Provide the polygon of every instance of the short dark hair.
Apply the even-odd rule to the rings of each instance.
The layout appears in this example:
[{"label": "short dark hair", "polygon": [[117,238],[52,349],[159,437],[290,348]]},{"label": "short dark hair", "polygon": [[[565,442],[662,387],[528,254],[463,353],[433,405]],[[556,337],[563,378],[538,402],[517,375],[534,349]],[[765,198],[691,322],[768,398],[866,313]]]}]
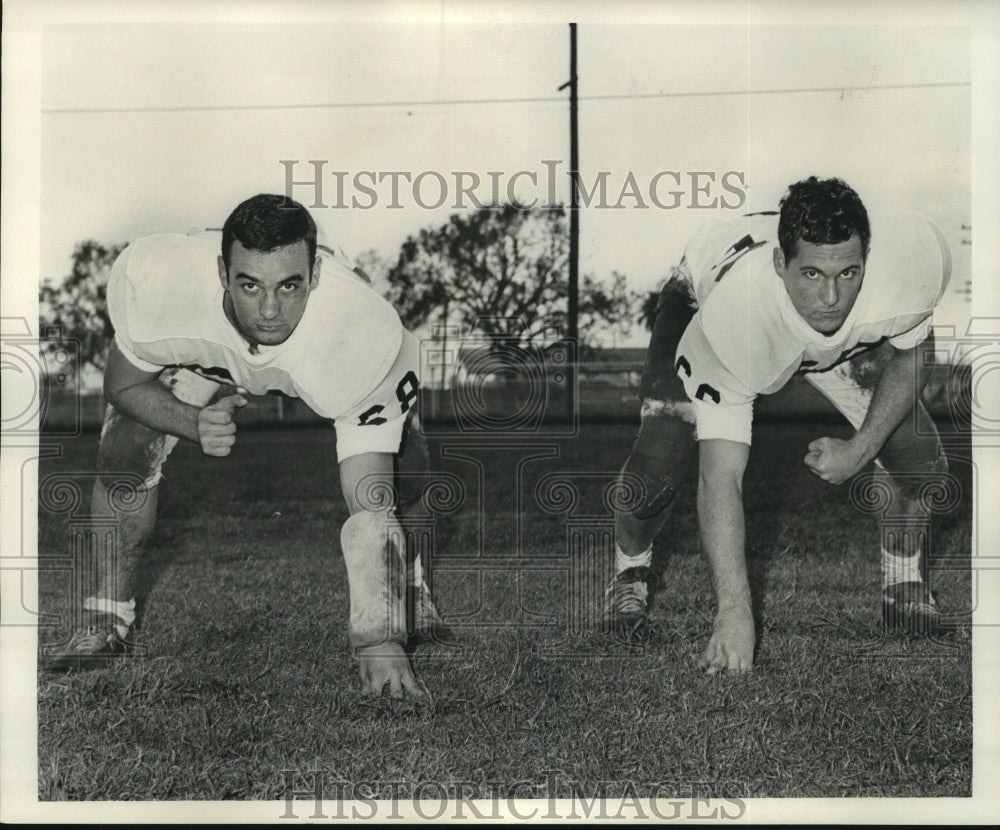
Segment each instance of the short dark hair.
[{"label": "short dark hair", "polygon": [[305,240],[309,251],[310,269],[316,255],[317,233],[315,222],[305,207],[287,196],[268,194],[259,194],[244,201],[235,208],[226,220],[222,232],[222,257],[228,272],[233,242],[238,241],[248,250],[267,252]]},{"label": "short dark hair", "polygon": [[814,244],[834,244],[846,241],[857,232],[862,245],[862,255],[866,257],[871,235],[868,214],[858,194],[842,180],[838,178],[819,180],[814,176],[791,185],[781,202],[778,235],[779,243],[786,260],[794,258],[799,239]]}]

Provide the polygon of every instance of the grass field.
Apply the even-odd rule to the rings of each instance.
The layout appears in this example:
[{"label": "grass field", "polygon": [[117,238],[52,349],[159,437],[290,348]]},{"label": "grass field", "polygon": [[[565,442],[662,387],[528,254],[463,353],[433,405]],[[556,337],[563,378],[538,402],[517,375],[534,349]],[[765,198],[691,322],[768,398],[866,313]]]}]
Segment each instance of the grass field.
[{"label": "grass field", "polygon": [[[140,633],[147,655],[98,672],[38,675],[40,800],[284,800],[289,788],[310,790],[319,774],[334,799],[340,782],[368,782],[370,798],[430,794],[486,798],[506,786],[522,797],[704,796],[708,797],[969,796],[971,789],[972,743],[971,643],[968,626],[937,641],[884,638],[879,624],[878,520],[852,506],[847,487],[831,488],[808,473],[801,463],[807,441],[840,428],[772,424],[759,427],[746,481],[749,560],[759,626],[757,669],[748,677],[706,676],[694,664],[707,640],[714,609],[709,578],[696,541],[692,474],[680,493],[672,519],[657,542],[654,566],[663,577],[647,639],[622,643],[596,626],[596,603],[608,564],[574,545],[606,539],[609,516],[601,495],[628,452],[632,426],[584,425],[577,440],[527,440],[492,448],[437,440],[434,457],[456,497],[433,515],[435,593],[457,642],[417,646],[413,664],[431,695],[424,704],[362,698],[345,631],[348,593],[338,539],[346,511],[337,484],[332,430],[244,431],[231,458],[209,461],[192,446],[180,445],[165,470],[157,534],[149,552],[154,583]],[[971,463],[961,447],[950,460],[964,497],[933,526],[934,587],[947,610],[970,610]],[[52,569],[41,575],[41,610],[64,618],[39,633],[43,645],[67,637],[70,573]],[[65,558],[85,506],[40,514],[39,555]],[[62,457],[43,460],[39,479],[94,470],[96,434],[66,443]]]}]

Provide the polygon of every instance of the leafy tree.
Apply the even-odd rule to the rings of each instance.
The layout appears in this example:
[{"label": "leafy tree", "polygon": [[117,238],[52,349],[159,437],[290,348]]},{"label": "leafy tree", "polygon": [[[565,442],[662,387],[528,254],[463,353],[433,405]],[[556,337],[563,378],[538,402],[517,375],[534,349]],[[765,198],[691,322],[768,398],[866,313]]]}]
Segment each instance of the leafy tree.
[{"label": "leafy tree", "polygon": [[79,343],[79,369],[89,365],[103,372],[108,346],[113,338],[113,329],[108,315],[105,290],[113,263],[126,244],[106,246],[94,240],[88,240],[78,244],[73,251],[71,272],[59,284],[43,283],[39,291],[41,347],[44,354],[53,352],[67,341]]},{"label": "leafy tree", "polygon": [[[474,326],[480,335],[508,342],[524,343],[546,339],[554,331],[567,332],[569,243],[565,208],[523,210],[506,205],[451,217],[444,226],[424,229],[404,242],[396,262],[388,266],[370,253],[361,259],[362,267],[386,281],[389,298],[409,327],[449,323],[467,330]],[[626,335],[631,328],[636,297],[628,288],[625,276],[617,272],[606,282],[587,274],[580,281],[578,328],[581,344],[594,344],[603,334]]]}]

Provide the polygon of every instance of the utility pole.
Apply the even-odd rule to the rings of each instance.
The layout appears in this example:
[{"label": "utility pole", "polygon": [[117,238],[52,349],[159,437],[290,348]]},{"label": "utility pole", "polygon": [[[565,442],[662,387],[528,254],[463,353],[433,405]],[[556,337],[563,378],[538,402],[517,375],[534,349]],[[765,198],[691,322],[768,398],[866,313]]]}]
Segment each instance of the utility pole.
[{"label": "utility pole", "polygon": [[[569,263],[568,286],[567,328],[566,335],[576,353],[576,360],[579,356],[578,334],[579,266],[579,203],[578,186],[579,182],[578,129],[578,95],[576,23],[570,23],[570,80],[559,87],[560,92],[568,86],[570,90],[570,176],[571,182]],[[576,395],[575,383],[578,373],[573,367],[567,367],[565,394],[565,417],[571,420],[575,417]]]},{"label": "utility pole", "polygon": [[570,174],[571,182],[570,233],[567,330],[567,338],[576,344],[578,335],[579,249],[579,219],[578,170],[579,166],[578,145],[578,96],[576,23],[570,23],[570,80],[558,89],[562,90],[568,86],[570,90]]}]

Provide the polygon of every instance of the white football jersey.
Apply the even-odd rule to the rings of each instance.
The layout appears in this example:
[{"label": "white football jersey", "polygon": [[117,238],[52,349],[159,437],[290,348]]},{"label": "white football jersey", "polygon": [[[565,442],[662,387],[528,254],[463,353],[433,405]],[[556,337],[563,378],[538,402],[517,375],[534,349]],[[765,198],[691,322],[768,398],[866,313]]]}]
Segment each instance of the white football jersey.
[{"label": "white football jersey", "polygon": [[950,274],[950,251],[942,233],[931,221],[917,213],[903,211],[871,216],[872,240],[862,285],[850,314],[835,334],[818,333],[797,312],[773,264],[773,251],[777,246],[778,215],[753,215],[737,221],[712,223],[702,229],[686,246],[682,269],[691,279],[699,309],[682,336],[676,353],[675,368],[696,408],[699,439],[722,438],[750,443],[752,403],[757,394],[775,393],[797,372],[822,372],[887,340],[898,349],[912,349],[929,335],[933,310],[945,290]]},{"label": "white football jersey", "polygon": [[225,315],[217,265],[221,236],[217,234],[200,235],[161,234],[138,239],[127,247],[114,264],[107,288],[108,307],[118,348],[137,367],[148,372],[179,365],[211,379],[240,386],[255,396],[275,392],[302,399],[318,415],[335,420],[340,458],[366,451],[396,452],[407,410],[417,401],[419,353],[415,337],[404,329],[396,311],[352,268],[346,258],[321,249],[319,284],[309,295],[304,314],[289,338],[278,346],[260,346],[255,354]]}]

